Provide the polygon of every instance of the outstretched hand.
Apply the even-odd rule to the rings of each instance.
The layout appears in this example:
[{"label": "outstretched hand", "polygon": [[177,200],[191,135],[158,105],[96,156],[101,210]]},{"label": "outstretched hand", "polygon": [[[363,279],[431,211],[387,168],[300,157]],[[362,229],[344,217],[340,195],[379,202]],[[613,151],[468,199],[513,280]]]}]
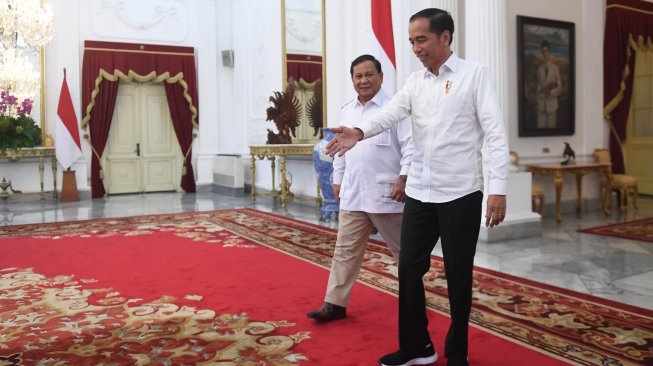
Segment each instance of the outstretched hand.
[{"label": "outstretched hand", "polygon": [[349,150],[355,146],[357,142],[363,138],[363,132],[359,129],[354,129],[343,126],[339,126],[341,127],[329,128],[330,131],[336,133],[336,135],[326,146],[325,153],[332,157],[338,152],[338,156],[342,156]]}]

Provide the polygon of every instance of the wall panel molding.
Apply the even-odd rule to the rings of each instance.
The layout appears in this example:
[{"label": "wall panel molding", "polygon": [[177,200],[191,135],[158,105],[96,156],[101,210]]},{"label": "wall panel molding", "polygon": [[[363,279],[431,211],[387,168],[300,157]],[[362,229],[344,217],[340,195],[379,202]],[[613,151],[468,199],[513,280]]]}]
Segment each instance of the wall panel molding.
[{"label": "wall panel molding", "polygon": [[192,14],[190,5],[187,0],[174,0],[144,1],[105,0],[90,2],[88,18],[93,20],[91,24],[91,32],[99,38],[134,39],[167,43],[181,43],[189,37],[190,26],[193,22],[191,18]]}]

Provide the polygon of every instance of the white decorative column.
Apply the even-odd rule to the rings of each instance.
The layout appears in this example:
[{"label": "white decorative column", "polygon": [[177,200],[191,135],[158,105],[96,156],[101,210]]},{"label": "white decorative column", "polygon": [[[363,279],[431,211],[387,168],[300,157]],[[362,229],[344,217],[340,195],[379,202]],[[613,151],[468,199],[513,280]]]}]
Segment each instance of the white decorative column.
[{"label": "white decorative column", "polygon": [[[270,162],[259,160],[256,165],[256,176],[251,178],[249,146],[265,144],[267,137],[267,129],[274,129],[274,123],[266,120],[266,109],[270,106],[269,97],[276,91],[281,91],[283,87],[282,79],[282,44],[281,5],[280,0],[259,0],[255,1],[232,1],[232,41],[234,53],[234,65],[232,73],[233,83],[231,90],[232,105],[228,106],[232,111],[232,120],[222,121],[221,131],[227,131],[233,150],[221,150],[221,152],[242,154],[244,160],[245,180],[247,184],[256,184],[257,188],[271,186]],[[222,135],[221,140],[226,138]]]},{"label": "white decorative column", "polygon": [[[507,58],[508,54],[506,25],[510,20],[506,18],[506,0],[465,0],[465,54],[467,59],[481,62],[489,67],[504,116],[507,136],[512,123],[505,118],[509,111]],[[480,240],[491,242],[541,235],[540,215],[531,211],[531,173],[512,171],[509,178],[507,199],[508,205],[505,221],[497,227],[490,229],[485,227],[486,198],[483,204],[483,218],[481,224]],[[484,158],[484,174],[487,186],[487,169],[488,163]]]},{"label": "white decorative column", "polygon": [[451,46],[452,50],[457,53],[459,57],[464,57],[464,47],[465,41],[464,32],[464,22],[461,21],[461,8],[460,4],[461,0],[431,0],[433,7],[448,11],[452,17],[454,22],[454,31],[453,40]]},{"label": "white decorative column", "polygon": [[217,91],[218,80],[217,73],[218,57],[215,14],[216,14],[216,4],[214,0],[202,0],[198,3],[197,26],[197,41],[196,45],[199,105],[199,134],[193,145],[193,149],[196,153],[196,182],[198,190],[210,189],[213,182],[213,160],[218,151],[218,124]]},{"label": "white decorative column", "polygon": [[[506,17],[506,0],[465,0],[465,54],[467,59],[479,61],[488,66],[491,72],[501,106],[505,116],[509,108],[508,102],[507,67],[507,42],[506,25],[509,20]],[[505,127],[508,131],[508,123]]]},{"label": "white decorative column", "polygon": [[464,57],[465,32],[463,14],[463,0],[414,0],[408,1],[396,0],[392,0],[393,20],[393,26],[395,33],[395,39],[397,66],[397,77],[398,87],[401,87],[406,79],[412,72],[423,69],[423,66],[415,56],[412,51],[412,47],[408,41],[407,43],[409,22],[410,17],[419,11],[428,8],[437,8],[448,11],[451,15],[454,21],[454,33],[451,47],[459,56]]},{"label": "white decorative column", "polygon": [[[605,22],[605,1],[583,0],[582,5],[582,24],[576,26],[576,40],[582,42],[582,47],[577,47],[576,58],[576,91],[579,99],[577,117],[576,131],[581,132],[585,141],[586,154],[591,155],[596,146],[608,146],[610,131],[608,122],[597,125],[593,123],[588,123],[586,128],[585,121],[605,121],[602,112],[602,108],[595,108],[603,105],[603,58],[595,55],[603,55],[603,37],[585,37],[584,35],[603,34]],[[594,187],[598,187],[598,184],[594,183]]]}]

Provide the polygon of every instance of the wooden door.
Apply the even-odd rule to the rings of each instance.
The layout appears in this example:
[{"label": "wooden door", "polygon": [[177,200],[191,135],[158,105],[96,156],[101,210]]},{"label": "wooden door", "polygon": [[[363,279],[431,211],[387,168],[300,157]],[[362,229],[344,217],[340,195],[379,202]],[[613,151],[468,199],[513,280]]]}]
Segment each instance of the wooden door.
[{"label": "wooden door", "polygon": [[142,102],[141,115],[141,143],[142,191],[146,192],[165,191],[174,191],[178,189],[180,183],[181,171],[180,166],[182,161],[180,147],[173,128],[164,87],[160,84],[142,84],[141,91]]},{"label": "wooden door", "polygon": [[162,84],[145,84],[121,82],[118,92],[116,103],[103,163],[105,174],[104,180],[108,194],[114,194],[165,191],[174,191],[179,189],[180,175],[181,151],[171,121],[164,89]]}]

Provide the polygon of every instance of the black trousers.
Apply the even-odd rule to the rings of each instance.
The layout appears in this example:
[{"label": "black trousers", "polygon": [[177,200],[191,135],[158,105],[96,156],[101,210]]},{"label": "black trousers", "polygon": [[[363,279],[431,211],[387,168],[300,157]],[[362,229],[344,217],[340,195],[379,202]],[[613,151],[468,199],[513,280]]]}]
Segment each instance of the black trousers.
[{"label": "black trousers", "polygon": [[468,351],[468,325],[471,308],[473,263],[480,229],[483,192],[478,191],[452,201],[444,203],[425,203],[408,197],[404,209],[399,267],[399,338],[401,350],[410,353],[416,352],[431,343],[428,331],[428,322],[426,314],[424,286],[422,279],[429,269],[431,252],[441,237],[451,314],[451,324],[445,341],[445,357],[465,359]]}]

